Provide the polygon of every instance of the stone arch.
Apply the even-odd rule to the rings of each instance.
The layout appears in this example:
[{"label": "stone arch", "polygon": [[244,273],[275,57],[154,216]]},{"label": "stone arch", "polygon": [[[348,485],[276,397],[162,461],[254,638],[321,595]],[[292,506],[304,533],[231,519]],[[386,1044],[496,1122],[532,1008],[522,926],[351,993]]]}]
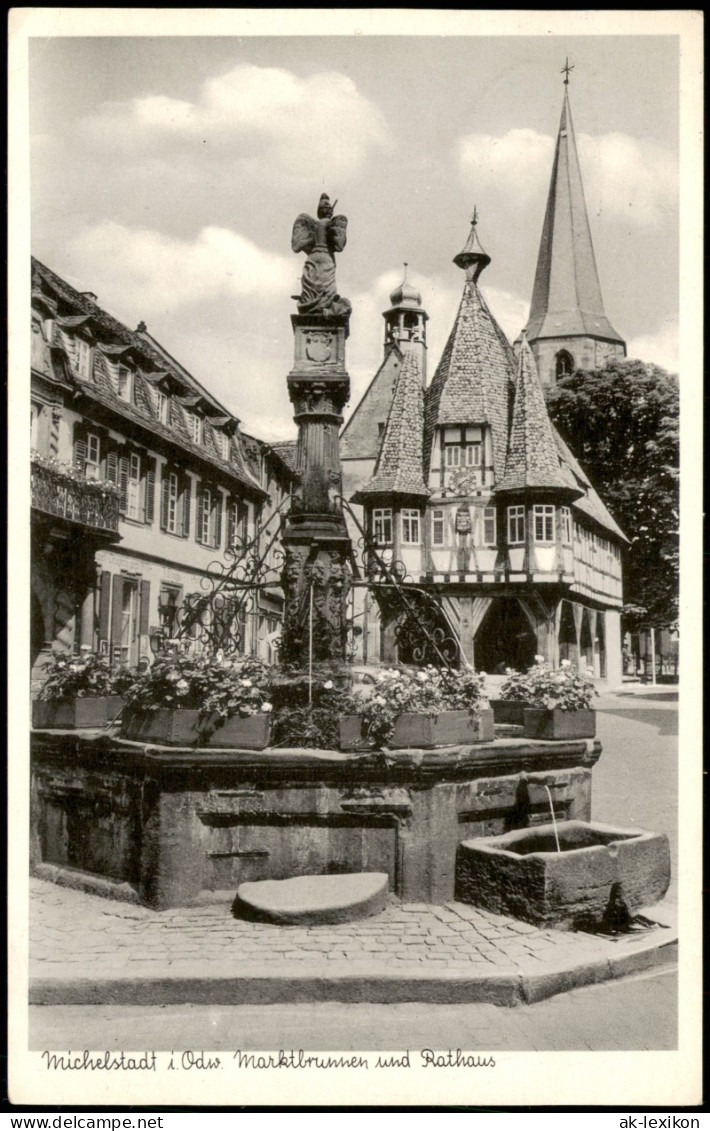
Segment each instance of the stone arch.
[{"label": "stone arch", "polygon": [[590,609],[584,608],[582,612],[579,646],[580,660],[590,668],[594,667],[594,648],[593,639],[590,622]]},{"label": "stone arch", "polygon": [[474,640],[474,662],[477,670],[493,673],[502,666],[524,671],[533,663],[537,650],[537,637],[529,616],[517,598],[497,597],[492,602],[481,623]]},{"label": "stone arch", "polygon": [[575,367],[574,356],[568,351],[564,349],[558,351],[555,357],[555,377],[558,381],[565,377],[570,376],[573,372]]},{"label": "stone arch", "polygon": [[577,634],[574,616],[570,602],[562,600],[559,615],[559,630],[558,635],[560,660],[567,660],[575,665],[579,656]]}]

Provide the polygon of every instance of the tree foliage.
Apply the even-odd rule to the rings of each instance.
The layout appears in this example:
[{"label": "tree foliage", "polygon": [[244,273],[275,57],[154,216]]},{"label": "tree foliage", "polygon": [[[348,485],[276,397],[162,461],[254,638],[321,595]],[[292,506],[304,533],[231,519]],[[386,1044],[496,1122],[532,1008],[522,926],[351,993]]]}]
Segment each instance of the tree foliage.
[{"label": "tree foliage", "polygon": [[624,557],[624,628],[630,631],[676,624],[678,614],[679,450],[679,378],[654,365],[635,360],[610,361],[601,371],[578,371],[558,383],[549,393],[548,404],[551,418],[577,456],[595,487],[630,542]]}]

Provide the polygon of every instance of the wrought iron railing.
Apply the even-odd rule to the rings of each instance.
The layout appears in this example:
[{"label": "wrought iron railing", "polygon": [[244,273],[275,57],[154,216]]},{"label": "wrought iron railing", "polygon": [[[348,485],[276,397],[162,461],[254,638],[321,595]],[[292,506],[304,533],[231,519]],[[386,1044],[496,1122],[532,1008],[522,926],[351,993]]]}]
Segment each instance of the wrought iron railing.
[{"label": "wrought iron railing", "polygon": [[31,504],[33,508],[44,513],[69,520],[93,528],[117,533],[119,524],[119,499],[116,494],[91,481],[81,481],[53,468],[34,462],[31,469]]}]

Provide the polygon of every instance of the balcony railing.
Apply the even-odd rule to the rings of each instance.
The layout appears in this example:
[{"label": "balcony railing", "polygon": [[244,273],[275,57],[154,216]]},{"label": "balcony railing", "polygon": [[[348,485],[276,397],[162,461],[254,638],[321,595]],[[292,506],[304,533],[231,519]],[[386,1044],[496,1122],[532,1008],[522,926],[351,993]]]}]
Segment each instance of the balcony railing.
[{"label": "balcony railing", "polygon": [[31,504],[33,508],[47,514],[100,530],[117,534],[119,523],[119,499],[117,494],[90,480],[82,481],[55,469],[33,462],[31,473]]}]

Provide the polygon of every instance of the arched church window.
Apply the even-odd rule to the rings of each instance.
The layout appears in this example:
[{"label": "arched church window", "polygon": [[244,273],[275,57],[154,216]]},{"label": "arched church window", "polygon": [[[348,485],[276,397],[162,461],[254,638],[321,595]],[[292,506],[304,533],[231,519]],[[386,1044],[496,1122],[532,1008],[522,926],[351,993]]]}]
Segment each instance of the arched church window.
[{"label": "arched church window", "polygon": [[574,360],[571,354],[565,350],[560,350],[555,357],[556,365],[555,376],[558,381],[565,377],[570,376],[574,369]]}]

